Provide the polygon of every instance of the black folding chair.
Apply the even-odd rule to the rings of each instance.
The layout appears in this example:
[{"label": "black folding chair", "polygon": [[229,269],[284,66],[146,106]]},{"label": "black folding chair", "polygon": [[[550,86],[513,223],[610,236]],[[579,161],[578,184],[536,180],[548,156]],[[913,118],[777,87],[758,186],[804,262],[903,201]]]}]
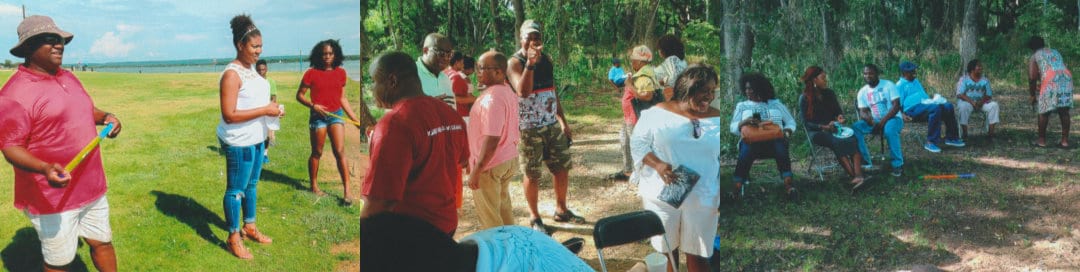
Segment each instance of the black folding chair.
[{"label": "black folding chair", "polygon": [[[835,155],[828,148],[816,145],[815,145],[810,137],[810,132],[806,125],[805,120],[801,125],[801,126],[806,137],[811,157],[806,170],[808,174],[812,175],[816,172],[819,181],[824,181],[824,173],[832,170],[839,169],[840,165],[836,161]],[[799,100],[798,109],[800,109],[805,99],[803,95],[799,95]],[[804,114],[801,110],[796,112],[804,121],[805,119]]]},{"label": "black folding chair", "polygon": [[[602,248],[612,247],[646,239],[656,235],[663,235],[665,231],[660,218],[654,212],[646,210],[642,210],[604,218],[597,221],[594,228],[593,237],[602,271],[607,271],[602,252]],[[668,256],[670,260],[674,260],[669,250]],[[665,244],[670,245],[665,237]]]}]

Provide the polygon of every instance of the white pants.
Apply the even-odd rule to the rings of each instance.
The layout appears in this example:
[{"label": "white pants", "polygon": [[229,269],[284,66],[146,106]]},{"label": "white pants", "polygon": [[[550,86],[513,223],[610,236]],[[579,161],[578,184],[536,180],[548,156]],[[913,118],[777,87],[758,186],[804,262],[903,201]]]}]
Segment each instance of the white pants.
[{"label": "white pants", "polygon": [[[974,110],[973,105],[963,100],[957,100],[957,109],[956,116],[957,116],[959,125],[965,126],[968,125],[969,118]],[[982,111],[986,113],[986,120],[988,124],[994,124],[999,123],[999,105],[995,101],[991,101],[982,106]]]},{"label": "white pants", "polygon": [[[657,214],[660,218],[665,230],[664,236],[651,237],[651,244],[656,251],[664,253],[670,252],[674,248],[684,253],[707,258],[711,257],[714,250],[713,245],[717,230],[718,220],[718,210],[714,207],[710,208],[690,203],[692,195],[677,209],[664,202],[652,197],[642,197],[644,208]],[[670,244],[665,244],[665,239]]]},{"label": "white pants", "polygon": [[43,214],[37,215],[26,213],[35,229],[41,242],[42,253],[45,263],[52,266],[61,266],[69,264],[74,260],[77,250],[79,237],[101,242],[112,242],[112,236],[111,227],[109,221],[109,206],[105,196],[80,208],[53,214]]}]

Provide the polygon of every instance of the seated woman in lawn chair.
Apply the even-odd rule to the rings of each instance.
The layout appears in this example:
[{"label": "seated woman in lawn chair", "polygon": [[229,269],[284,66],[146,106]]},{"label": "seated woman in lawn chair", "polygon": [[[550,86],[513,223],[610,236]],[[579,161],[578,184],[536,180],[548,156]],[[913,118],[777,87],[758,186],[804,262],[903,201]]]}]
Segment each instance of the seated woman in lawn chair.
[{"label": "seated woman in lawn chair", "polygon": [[852,137],[853,132],[849,129],[842,131],[845,120],[842,109],[833,90],[828,88],[828,81],[826,72],[819,66],[809,66],[800,79],[804,86],[802,97],[799,105],[803,123],[813,144],[829,148],[833,151],[838,162],[848,175],[852,177],[850,183],[855,190],[862,185],[865,179],[863,172],[859,164],[862,160],[862,156],[858,151],[857,137]]},{"label": "seated woman in lawn chair", "polygon": [[[776,99],[774,87],[765,76],[759,73],[749,73],[743,75],[739,80],[739,86],[744,90],[748,100],[737,104],[730,123],[730,132],[740,136],[739,151],[734,177],[736,198],[740,198],[742,194],[744,185],[748,182],[748,176],[753,163],[758,158],[774,158],[778,169],[784,181],[786,195],[790,200],[798,196],[793,183],[788,137],[797,127],[794,118],[790,112],[780,100]],[[763,137],[757,137],[757,135],[768,135]]]}]

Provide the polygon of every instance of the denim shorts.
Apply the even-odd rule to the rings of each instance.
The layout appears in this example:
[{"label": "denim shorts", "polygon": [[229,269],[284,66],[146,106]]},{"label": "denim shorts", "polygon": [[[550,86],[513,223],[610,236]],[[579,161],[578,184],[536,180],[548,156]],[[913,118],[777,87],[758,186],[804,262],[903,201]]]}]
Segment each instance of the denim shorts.
[{"label": "denim shorts", "polygon": [[[321,117],[315,110],[311,110],[309,120],[309,129],[315,129],[324,128],[334,124],[345,124],[344,120],[336,117],[329,116],[329,115]],[[343,108],[338,110],[330,113],[335,114],[339,116],[344,116]]]}]

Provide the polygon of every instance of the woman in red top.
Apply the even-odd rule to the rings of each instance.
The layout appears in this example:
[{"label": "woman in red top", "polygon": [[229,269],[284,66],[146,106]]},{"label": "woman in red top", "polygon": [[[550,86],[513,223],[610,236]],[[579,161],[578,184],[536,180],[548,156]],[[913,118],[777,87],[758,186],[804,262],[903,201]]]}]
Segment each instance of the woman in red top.
[{"label": "woman in red top", "polygon": [[[352,204],[349,186],[349,175],[346,158],[343,153],[344,149],[344,120],[334,116],[342,116],[346,114],[355,124],[359,122],[344,93],[344,87],[346,83],[346,72],[341,66],[344,58],[340,45],[336,40],[330,39],[317,43],[312,50],[309,59],[311,68],[306,71],[297,92],[298,101],[311,109],[309,120],[311,151],[308,164],[312,192],[318,195],[323,195],[317,184],[318,169],[326,136],[329,132],[333,152],[339,174],[344,186],[343,204],[348,205]],[[310,100],[305,95],[311,90]]]}]

